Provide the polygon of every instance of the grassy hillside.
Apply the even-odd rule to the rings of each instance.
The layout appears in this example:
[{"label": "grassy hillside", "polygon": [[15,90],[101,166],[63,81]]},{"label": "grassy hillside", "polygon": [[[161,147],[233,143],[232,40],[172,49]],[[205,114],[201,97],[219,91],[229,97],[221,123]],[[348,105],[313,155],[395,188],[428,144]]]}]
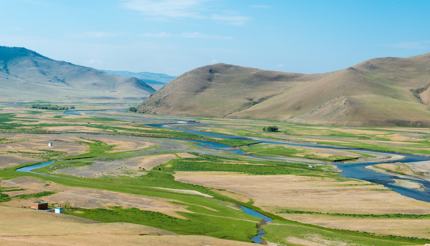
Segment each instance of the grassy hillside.
[{"label": "grassy hillside", "polygon": [[430,55],[424,55],[410,58],[383,58],[371,60],[346,69],[330,73],[320,74],[299,74],[268,71],[222,64],[203,67],[184,74],[154,95],[140,107],[141,112],[147,113],[240,118],[273,119],[305,123],[348,125],[389,125],[430,126],[430,113],[429,109],[430,97]]}]

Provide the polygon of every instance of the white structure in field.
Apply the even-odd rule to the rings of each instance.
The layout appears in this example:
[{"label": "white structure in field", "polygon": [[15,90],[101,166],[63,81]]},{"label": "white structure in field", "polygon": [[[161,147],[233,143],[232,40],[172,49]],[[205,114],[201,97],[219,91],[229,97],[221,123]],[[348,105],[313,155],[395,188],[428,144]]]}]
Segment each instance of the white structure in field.
[{"label": "white structure in field", "polygon": [[48,147],[51,148],[53,147],[53,142],[50,141],[48,144]]}]

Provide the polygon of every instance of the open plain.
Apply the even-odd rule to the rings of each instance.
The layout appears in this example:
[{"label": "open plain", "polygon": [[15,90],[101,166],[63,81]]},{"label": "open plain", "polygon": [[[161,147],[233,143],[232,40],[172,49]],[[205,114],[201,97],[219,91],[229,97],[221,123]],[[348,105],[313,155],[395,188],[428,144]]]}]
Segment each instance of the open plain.
[{"label": "open plain", "polygon": [[[25,105],[5,105],[0,108],[0,196],[1,240],[8,245],[24,245],[30,237],[33,245],[76,245],[102,245],[107,242],[119,242],[123,245],[149,244],[154,245],[170,245],[174,242],[183,245],[245,245],[255,240],[257,234],[263,243],[277,245],[414,245],[428,243],[430,236],[426,230],[430,216],[430,203],[401,193],[390,187],[390,183],[376,183],[364,178],[349,178],[344,173],[346,168],[371,163],[380,164],[363,169],[382,174],[398,170],[371,171],[377,169],[415,164],[402,162],[405,156],[417,154],[425,159],[428,152],[427,132],[420,128],[373,128],[308,126],[275,121],[169,117],[138,114],[112,110],[91,111],[91,104],[84,104],[71,115],[58,111],[30,109]],[[50,208],[61,207],[65,214],[57,215],[28,208],[36,201],[47,201]],[[406,177],[421,178],[414,172],[397,173],[395,183]],[[280,132],[266,132],[261,129],[268,125],[278,125]],[[23,218],[18,221],[6,219],[12,216]],[[420,165],[419,173],[423,173],[427,165]],[[60,231],[58,224],[69,229]],[[261,218],[271,218],[263,224]]]}]

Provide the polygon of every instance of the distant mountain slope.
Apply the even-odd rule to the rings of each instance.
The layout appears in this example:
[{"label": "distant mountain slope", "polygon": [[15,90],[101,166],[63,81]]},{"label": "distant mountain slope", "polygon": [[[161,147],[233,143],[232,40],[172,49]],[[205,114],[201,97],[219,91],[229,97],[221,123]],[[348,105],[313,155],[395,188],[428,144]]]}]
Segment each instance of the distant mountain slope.
[{"label": "distant mountain slope", "polygon": [[147,84],[151,86],[156,89],[158,89],[164,86],[170,82],[171,81],[175,79],[175,77],[170,75],[159,73],[142,72],[138,73],[131,72],[125,71],[116,71],[108,70],[104,72],[106,72],[113,75],[124,77],[134,77],[142,80]]},{"label": "distant mountain slope", "polygon": [[430,126],[430,55],[425,55],[409,58],[386,58],[374,59],[340,71],[322,74],[298,74],[267,71],[224,64],[220,64],[199,68],[183,75],[172,82],[141,105],[140,111],[146,113],[241,118],[272,119],[306,123],[346,125],[391,125]]},{"label": "distant mountain slope", "polygon": [[33,100],[37,99],[58,100],[74,98],[111,97],[118,98],[127,98],[134,97],[141,98],[146,97],[155,91],[152,87],[148,85],[142,80],[135,78],[125,78],[108,74],[102,71],[86,67],[76,65],[66,62],[53,60],[28,49],[12,47],[4,47],[0,46],[0,98],[3,100]]}]

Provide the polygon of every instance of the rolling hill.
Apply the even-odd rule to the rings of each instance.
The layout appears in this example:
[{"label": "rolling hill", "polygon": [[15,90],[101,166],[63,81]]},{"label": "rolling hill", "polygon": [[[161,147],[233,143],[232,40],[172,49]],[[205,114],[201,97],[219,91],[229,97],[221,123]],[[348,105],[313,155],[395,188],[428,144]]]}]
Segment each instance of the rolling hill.
[{"label": "rolling hill", "polygon": [[329,73],[319,74],[304,74],[267,71],[224,64],[218,64],[199,68],[182,75],[151,97],[139,107],[142,113],[239,118],[271,119],[314,124],[355,125],[390,125],[413,126],[430,126],[430,54],[407,58],[382,58],[370,60],[346,69]]},{"label": "rolling hill", "polygon": [[144,98],[155,92],[153,88],[140,79],[132,77],[127,78],[111,75],[102,71],[87,67],[75,65],[67,62],[54,60],[30,50],[24,48],[8,47],[0,47],[0,97],[2,101],[6,101],[11,100],[15,101],[46,100],[64,100],[88,98]]}]

